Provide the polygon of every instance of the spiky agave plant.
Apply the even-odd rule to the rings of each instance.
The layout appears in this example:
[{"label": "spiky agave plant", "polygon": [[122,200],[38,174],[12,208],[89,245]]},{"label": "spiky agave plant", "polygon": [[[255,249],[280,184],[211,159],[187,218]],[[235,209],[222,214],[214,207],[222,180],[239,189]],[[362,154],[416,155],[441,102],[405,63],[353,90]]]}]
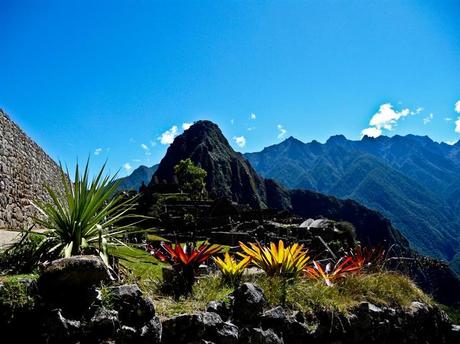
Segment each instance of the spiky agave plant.
[{"label": "spiky agave plant", "polygon": [[36,223],[46,229],[41,235],[43,236],[40,248],[48,253],[63,257],[85,254],[98,254],[107,266],[109,266],[109,247],[123,244],[120,238],[129,231],[133,231],[140,218],[130,213],[136,205],[136,196],[127,198],[120,194],[115,195],[120,182],[115,181],[116,176],[104,175],[105,163],[96,176],[90,180],[88,159],[82,175],[77,162],[73,182],[69,180],[69,172],[61,167],[61,178],[62,188],[45,187],[50,197],[51,202],[36,201],[32,203],[38,210],[42,216],[35,218]]},{"label": "spiky agave plant", "polygon": [[244,271],[249,264],[251,260],[251,256],[247,256],[238,262],[233,256],[232,256],[227,252],[224,255],[224,260],[219,257],[214,258],[214,261],[221,271],[223,280],[224,282],[234,286],[238,285],[240,281],[242,275]]},{"label": "spiky agave plant", "polygon": [[266,272],[270,276],[296,277],[303,269],[310,258],[308,255],[308,250],[304,249],[303,245],[295,243],[286,247],[281,239],[277,244],[272,242],[268,247],[259,243],[249,243],[249,247],[240,241],[240,248],[244,251],[237,254],[243,258],[250,257],[253,264]]}]

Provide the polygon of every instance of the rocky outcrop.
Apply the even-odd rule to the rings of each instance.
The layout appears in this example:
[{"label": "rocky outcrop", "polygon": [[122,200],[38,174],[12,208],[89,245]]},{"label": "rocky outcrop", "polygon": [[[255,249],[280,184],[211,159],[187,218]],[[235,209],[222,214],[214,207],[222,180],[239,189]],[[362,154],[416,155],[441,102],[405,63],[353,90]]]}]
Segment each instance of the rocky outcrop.
[{"label": "rocky outcrop", "polygon": [[[12,294],[12,287],[0,282],[0,326],[3,338],[14,338],[16,342],[87,344],[94,343],[135,344],[177,344],[212,343],[235,344],[270,343],[340,343],[344,344],[385,343],[458,343],[460,331],[438,307],[414,301],[407,309],[382,307],[366,302],[362,302],[346,313],[322,310],[300,312],[277,306],[272,308],[268,305],[262,289],[251,283],[244,283],[233,292],[229,302],[215,301],[210,302],[206,311],[180,315],[160,321],[156,314],[153,302],[142,294],[137,285],[123,285],[108,287],[104,290],[97,289],[102,296],[93,298],[86,308],[77,313],[70,312],[60,304],[50,304],[48,298],[43,296],[33,281],[25,279],[15,282],[16,293]],[[68,294],[69,298],[80,300],[80,294]]]},{"label": "rocky outcrop", "polygon": [[[48,304],[60,307],[69,312],[80,312],[90,306],[96,296],[95,287],[99,286],[102,282],[106,282],[110,280],[107,268],[101,259],[95,256],[75,256],[67,258],[63,258],[53,261],[47,266],[43,270],[37,282],[38,289],[41,296]],[[78,298],[69,297],[69,295],[78,295]]]},{"label": "rocky outcrop", "polygon": [[107,280],[107,273],[102,262],[95,257],[73,257],[55,261],[50,264],[36,281],[26,279],[7,283],[0,283],[0,327],[2,331],[2,338],[12,338],[19,343],[31,341],[35,343],[58,344],[62,343],[77,344],[91,343],[153,344],[161,342],[162,324],[156,315],[153,302],[143,294],[137,285],[124,285],[100,288],[101,283]]},{"label": "rocky outcrop", "polygon": [[48,200],[48,196],[43,185],[59,186],[61,182],[61,176],[59,166],[34,142],[0,109],[0,229],[4,228],[11,229],[24,229],[33,224],[32,217],[37,214],[30,201],[39,200]]},{"label": "rocky outcrop", "polygon": [[264,343],[277,344],[288,343],[292,344],[311,343],[341,343],[345,344],[378,343],[455,343],[458,338],[458,329],[439,308],[414,301],[407,310],[379,306],[366,302],[361,303],[345,314],[326,311],[309,312],[305,313],[288,310],[281,307],[267,308],[263,291],[255,285],[247,283],[239,287],[233,294],[233,301],[228,307],[214,301],[207,307],[207,312],[181,315],[163,321],[163,344],[189,343]]}]

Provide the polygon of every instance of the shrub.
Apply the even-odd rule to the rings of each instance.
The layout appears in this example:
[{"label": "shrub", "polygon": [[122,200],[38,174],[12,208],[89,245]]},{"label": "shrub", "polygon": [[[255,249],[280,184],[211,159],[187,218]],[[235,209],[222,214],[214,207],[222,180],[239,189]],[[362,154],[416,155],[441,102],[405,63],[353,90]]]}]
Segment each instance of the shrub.
[{"label": "shrub", "polygon": [[268,246],[261,245],[260,243],[249,243],[249,247],[240,242],[240,246],[243,251],[237,253],[243,258],[250,257],[251,263],[263,270],[270,276],[296,277],[303,269],[310,258],[308,255],[308,250],[304,249],[303,245],[295,244],[286,247],[281,239],[277,245],[273,242]]},{"label": "shrub", "polygon": [[12,246],[0,252],[0,274],[24,274],[33,272],[37,267],[39,261],[43,258],[42,254],[45,254],[39,250],[41,239],[39,235],[32,233],[24,233],[19,241]]},{"label": "shrub", "polygon": [[31,291],[30,281],[36,280],[37,276],[33,275],[28,276],[22,275],[16,276],[7,276],[2,282],[0,286],[0,308],[7,317],[14,317],[18,312],[29,311],[33,309],[37,301],[37,299]]}]

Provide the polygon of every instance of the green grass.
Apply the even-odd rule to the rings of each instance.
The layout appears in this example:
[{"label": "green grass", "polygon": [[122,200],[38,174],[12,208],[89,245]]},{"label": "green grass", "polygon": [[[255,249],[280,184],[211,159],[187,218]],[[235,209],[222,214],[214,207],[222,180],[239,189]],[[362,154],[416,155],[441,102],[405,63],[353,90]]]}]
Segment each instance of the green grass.
[{"label": "green grass", "polygon": [[460,310],[459,310],[452,306],[450,306],[439,304],[439,306],[448,316],[451,321],[455,324],[460,324]]},{"label": "green grass", "polygon": [[166,318],[186,313],[191,313],[200,311],[204,311],[207,305],[211,301],[228,301],[228,296],[234,290],[223,284],[222,285],[220,277],[212,275],[197,280],[193,288],[193,296],[183,297],[177,300],[170,296],[162,295],[158,293],[149,294],[154,301],[156,308],[156,313],[162,318]]},{"label": "green grass", "polygon": [[[281,306],[293,311],[311,312],[321,310],[331,311],[345,314],[361,302],[370,302],[378,306],[388,306],[407,309],[413,301],[418,301],[433,305],[432,300],[419,289],[415,285],[410,279],[399,274],[386,272],[366,275],[352,276],[344,279],[332,287],[328,287],[324,283],[301,278],[295,281],[287,282],[281,278],[262,276],[246,278],[246,280],[257,284],[263,289],[270,307]],[[215,274],[201,279],[194,287],[192,296],[182,298],[178,300],[160,294],[156,291],[149,293],[155,302],[157,312],[160,317],[169,317],[183,313],[203,311],[209,302],[215,300],[227,300],[229,294],[234,290],[222,284],[220,279]]]},{"label": "green grass", "polygon": [[29,279],[34,280],[38,279],[38,274],[30,273],[31,274],[26,274],[6,275],[0,275],[0,282],[3,283],[16,282],[25,279]]},{"label": "green grass", "polygon": [[126,282],[130,282],[137,283],[142,290],[147,291],[154,289],[157,289],[158,284],[162,281],[162,269],[168,265],[160,261],[144,250],[138,248],[123,246],[119,246],[110,250],[110,254],[120,258],[119,262],[122,267],[126,269],[129,274],[125,277]]},{"label": "green grass", "polygon": [[304,279],[300,279],[294,283],[285,283],[279,278],[270,278],[263,276],[256,281],[264,290],[269,303],[273,306],[284,305],[293,310],[308,311],[326,310],[345,313],[358,304],[365,301],[381,306],[387,306],[407,308],[414,300],[431,304],[431,299],[426,295],[408,278],[399,274],[386,272],[366,275],[349,276],[332,287],[326,286],[323,282]]},{"label": "green grass", "polygon": [[[251,282],[259,285],[263,290],[270,306],[282,305],[288,309],[306,312],[321,310],[327,310],[342,313],[346,313],[361,302],[367,301],[379,306],[385,306],[407,308],[414,301],[418,301],[433,305],[432,300],[425,294],[408,278],[400,274],[391,272],[378,273],[348,276],[331,287],[326,286],[323,282],[300,278],[294,281],[287,281],[279,277],[269,277],[265,275],[243,275],[243,282]],[[162,268],[168,266],[141,249],[124,247],[117,247],[115,254],[126,258],[119,262],[131,272],[124,282],[135,282],[149,296],[154,300],[158,315],[162,317],[170,317],[180,314],[205,310],[206,305],[211,301],[227,300],[233,289],[222,283],[220,277],[214,274],[200,278],[194,286],[192,295],[175,300],[172,296],[166,295],[160,292],[162,280]]]},{"label": "green grass", "polygon": [[20,275],[0,276],[0,282],[2,283],[2,287],[0,289],[0,305],[8,309],[11,315],[15,310],[24,309],[31,309],[34,307],[36,300],[34,296],[30,295],[27,285],[20,281],[27,278],[36,280],[38,277],[37,275],[29,274],[27,275]]}]

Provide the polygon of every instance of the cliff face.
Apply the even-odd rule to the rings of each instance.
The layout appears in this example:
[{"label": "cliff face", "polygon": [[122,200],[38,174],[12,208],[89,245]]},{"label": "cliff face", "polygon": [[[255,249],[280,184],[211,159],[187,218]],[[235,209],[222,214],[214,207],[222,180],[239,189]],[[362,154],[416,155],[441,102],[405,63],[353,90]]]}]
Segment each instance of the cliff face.
[{"label": "cliff face", "polygon": [[198,121],[181,135],[177,137],[168,149],[155,174],[158,180],[171,182],[173,178],[173,167],[181,160],[189,158],[195,163],[207,171],[206,186],[208,192],[212,198],[227,197],[238,203],[247,204],[254,208],[267,208],[264,181],[241,155],[233,150],[217,125],[209,121]]},{"label": "cliff face", "polygon": [[32,224],[32,216],[36,215],[35,209],[30,203],[30,201],[37,200],[47,200],[47,194],[43,186],[47,184],[55,186],[60,184],[60,170],[58,165],[33,141],[0,109],[0,229],[4,228],[11,229],[24,229]]}]

